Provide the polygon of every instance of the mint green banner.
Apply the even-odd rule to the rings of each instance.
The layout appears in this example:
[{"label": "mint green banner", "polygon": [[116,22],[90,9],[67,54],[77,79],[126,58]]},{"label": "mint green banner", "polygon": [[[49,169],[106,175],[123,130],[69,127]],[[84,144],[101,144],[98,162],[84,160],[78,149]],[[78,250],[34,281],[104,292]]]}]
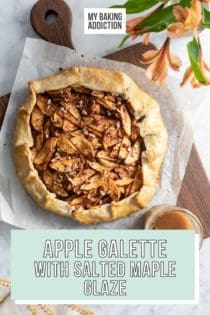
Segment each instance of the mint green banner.
[{"label": "mint green banner", "polygon": [[172,300],[184,300],[193,301],[195,297],[195,234],[191,231],[155,231],[133,230],[90,230],[28,231],[13,230],[12,235],[12,300],[38,300],[101,301],[113,301]]}]

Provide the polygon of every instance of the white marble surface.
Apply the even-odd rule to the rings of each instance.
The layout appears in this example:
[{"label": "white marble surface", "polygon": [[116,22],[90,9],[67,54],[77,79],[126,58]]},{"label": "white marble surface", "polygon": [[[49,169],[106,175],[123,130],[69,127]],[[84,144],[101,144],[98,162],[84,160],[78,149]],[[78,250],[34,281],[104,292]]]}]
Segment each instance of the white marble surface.
[{"label": "white marble surface", "polygon": [[[0,58],[1,62],[0,71],[0,95],[8,93],[12,86],[23,47],[26,36],[31,37],[38,37],[31,27],[29,17],[31,8],[36,0],[0,0]],[[92,306],[92,308],[98,315],[104,315],[108,313],[119,315],[140,315],[138,314],[150,315],[154,314],[159,315],[174,314],[185,315],[205,315],[210,314],[210,266],[209,262],[210,256],[210,239],[206,239],[200,254],[200,301],[199,305],[193,306],[188,305],[174,306],[155,305],[131,306]],[[101,1],[95,0],[67,0],[73,11],[73,41],[76,49],[89,55],[97,55],[102,56],[112,52],[116,49],[119,40],[119,36],[111,36],[83,35],[83,7],[106,7],[114,3],[125,2],[122,0],[105,0]],[[208,176],[210,178],[210,110],[209,100],[210,96],[210,87],[208,92],[198,92],[195,96],[195,103],[200,104],[197,110],[195,132],[195,142]],[[10,277],[10,245],[9,247],[11,226],[0,222],[0,277]],[[182,43],[189,41],[189,38],[185,38],[176,40],[173,45],[183,60],[185,68],[187,66],[186,49]],[[210,60],[210,32],[206,31],[202,33],[202,41],[205,48],[205,56]],[[153,36],[154,40],[158,44],[158,36]],[[190,88],[185,92],[190,94]]]}]

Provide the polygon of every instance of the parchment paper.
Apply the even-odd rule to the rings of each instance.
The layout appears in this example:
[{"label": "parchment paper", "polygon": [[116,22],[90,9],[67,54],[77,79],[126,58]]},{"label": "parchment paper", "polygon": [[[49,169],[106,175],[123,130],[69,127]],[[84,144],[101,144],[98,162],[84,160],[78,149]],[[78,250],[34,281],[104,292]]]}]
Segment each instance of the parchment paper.
[{"label": "parchment paper", "polygon": [[162,169],[160,185],[155,196],[149,206],[166,203],[175,205],[185,171],[191,149],[193,138],[192,134],[191,113],[188,109],[187,101],[183,101],[181,97],[176,97],[176,91],[172,92],[165,86],[160,87],[155,84],[148,81],[142,69],[127,63],[123,63],[111,61],[96,57],[87,59],[78,53],[67,48],[62,47],[37,39],[26,39],[25,45],[10,99],[0,136],[0,220],[23,228],[32,229],[66,229],[81,228],[86,229],[90,228],[119,229],[131,228],[133,229],[142,227],[142,217],[146,211],[141,211],[133,215],[111,223],[85,226],[68,219],[47,212],[38,207],[21,185],[16,176],[11,153],[11,143],[15,125],[16,112],[28,95],[28,81],[57,73],[61,67],[64,69],[77,64],[104,67],[109,69],[125,71],[139,86],[153,97],[160,105],[162,114],[168,131],[169,139],[169,146]]}]

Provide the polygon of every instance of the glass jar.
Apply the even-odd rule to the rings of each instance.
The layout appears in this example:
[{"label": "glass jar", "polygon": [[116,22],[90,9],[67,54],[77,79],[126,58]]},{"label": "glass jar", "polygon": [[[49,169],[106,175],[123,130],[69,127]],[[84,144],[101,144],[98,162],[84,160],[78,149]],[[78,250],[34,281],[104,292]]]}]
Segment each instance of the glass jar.
[{"label": "glass jar", "polygon": [[168,213],[170,213],[174,211],[184,214],[184,215],[188,220],[190,222],[190,226],[192,226],[188,229],[192,229],[196,232],[195,233],[199,235],[199,241],[200,247],[202,246],[203,238],[203,229],[200,220],[189,210],[180,207],[168,205],[159,205],[161,206],[156,206],[150,209],[147,214],[145,222],[145,229],[149,229],[150,230],[155,229],[155,224],[159,218],[160,219],[164,215]]}]

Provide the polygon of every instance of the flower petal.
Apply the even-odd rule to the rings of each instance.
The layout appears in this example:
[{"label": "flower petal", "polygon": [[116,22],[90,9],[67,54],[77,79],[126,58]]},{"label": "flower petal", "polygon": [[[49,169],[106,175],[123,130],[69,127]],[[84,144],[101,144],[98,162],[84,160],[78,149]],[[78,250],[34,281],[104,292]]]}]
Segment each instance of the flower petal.
[{"label": "flower petal", "polygon": [[194,77],[196,76],[193,76],[190,81],[190,83],[193,88],[197,88],[201,87],[202,84]]},{"label": "flower petal", "polygon": [[183,22],[184,23],[187,18],[189,14],[189,9],[185,8],[181,7],[183,6],[178,5],[176,6],[175,6],[173,10],[173,14],[176,20],[180,22]]},{"label": "flower petal", "polygon": [[188,67],[185,72],[182,82],[181,81],[180,85],[182,88],[186,83],[192,76],[193,75],[193,71],[192,67]]},{"label": "flower petal", "polygon": [[210,74],[209,70],[210,72],[209,68],[206,68],[207,65],[205,64],[202,68],[201,66],[202,72],[206,82],[209,84],[210,84]]},{"label": "flower petal", "polygon": [[186,27],[189,29],[193,29],[197,28],[201,21],[202,17],[202,8],[201,1],[199,0],[192,0],[192,6],[189,10],[189,15],[186,20],[185,23]]},{"label": "flower petal", "polygon": [[163,55],[151,64],[146,71],[146,73],[149,79],[155,81],[156,83],[163,84],[167,75],[167,69],[168,67],[166,59],[166,55],[164,53]]},{"label": "flower petal", "polygon": [[[206,70],[210,72],[210,68],[205,61],[203,61],[203,65]],[[210,1],[210,0],[209,0],[209,1]]]},{"label": "flower petal", "polygon": [[181,22],[177,22],[170,24],[167,29],[168,31],[168,35],[170,38],[174,38],[179,37],[185,34],[188,30],[186,28],[185,24],[184,24]]},{"label": "flower petal", "polygon": [[126,31],[127,33],[133,35],[131,34],[135,33],[135,27],[145,18],[143,17],[138,17],[127,21],[126,24]]},{"label": "flower petal", "polygon": [[169,64],[172,69],[176,71],[179,71],[181,64],[181,59],[177,56],[171,53],[169,48],[169,44],[167,47],[167,55]]},{"label": "flower petal", "polygon": [[148,45],[150,38],[150,33],[146,33],[143,35],[145,35],[142,42],[144,45]]},{"label": "flower petal", "polygon": [[141,61],[142,64],[148,64],[154,61],[160,56],[161,52],[160,50],[150,50],[146,52],[143,55],[143,59]]}]

